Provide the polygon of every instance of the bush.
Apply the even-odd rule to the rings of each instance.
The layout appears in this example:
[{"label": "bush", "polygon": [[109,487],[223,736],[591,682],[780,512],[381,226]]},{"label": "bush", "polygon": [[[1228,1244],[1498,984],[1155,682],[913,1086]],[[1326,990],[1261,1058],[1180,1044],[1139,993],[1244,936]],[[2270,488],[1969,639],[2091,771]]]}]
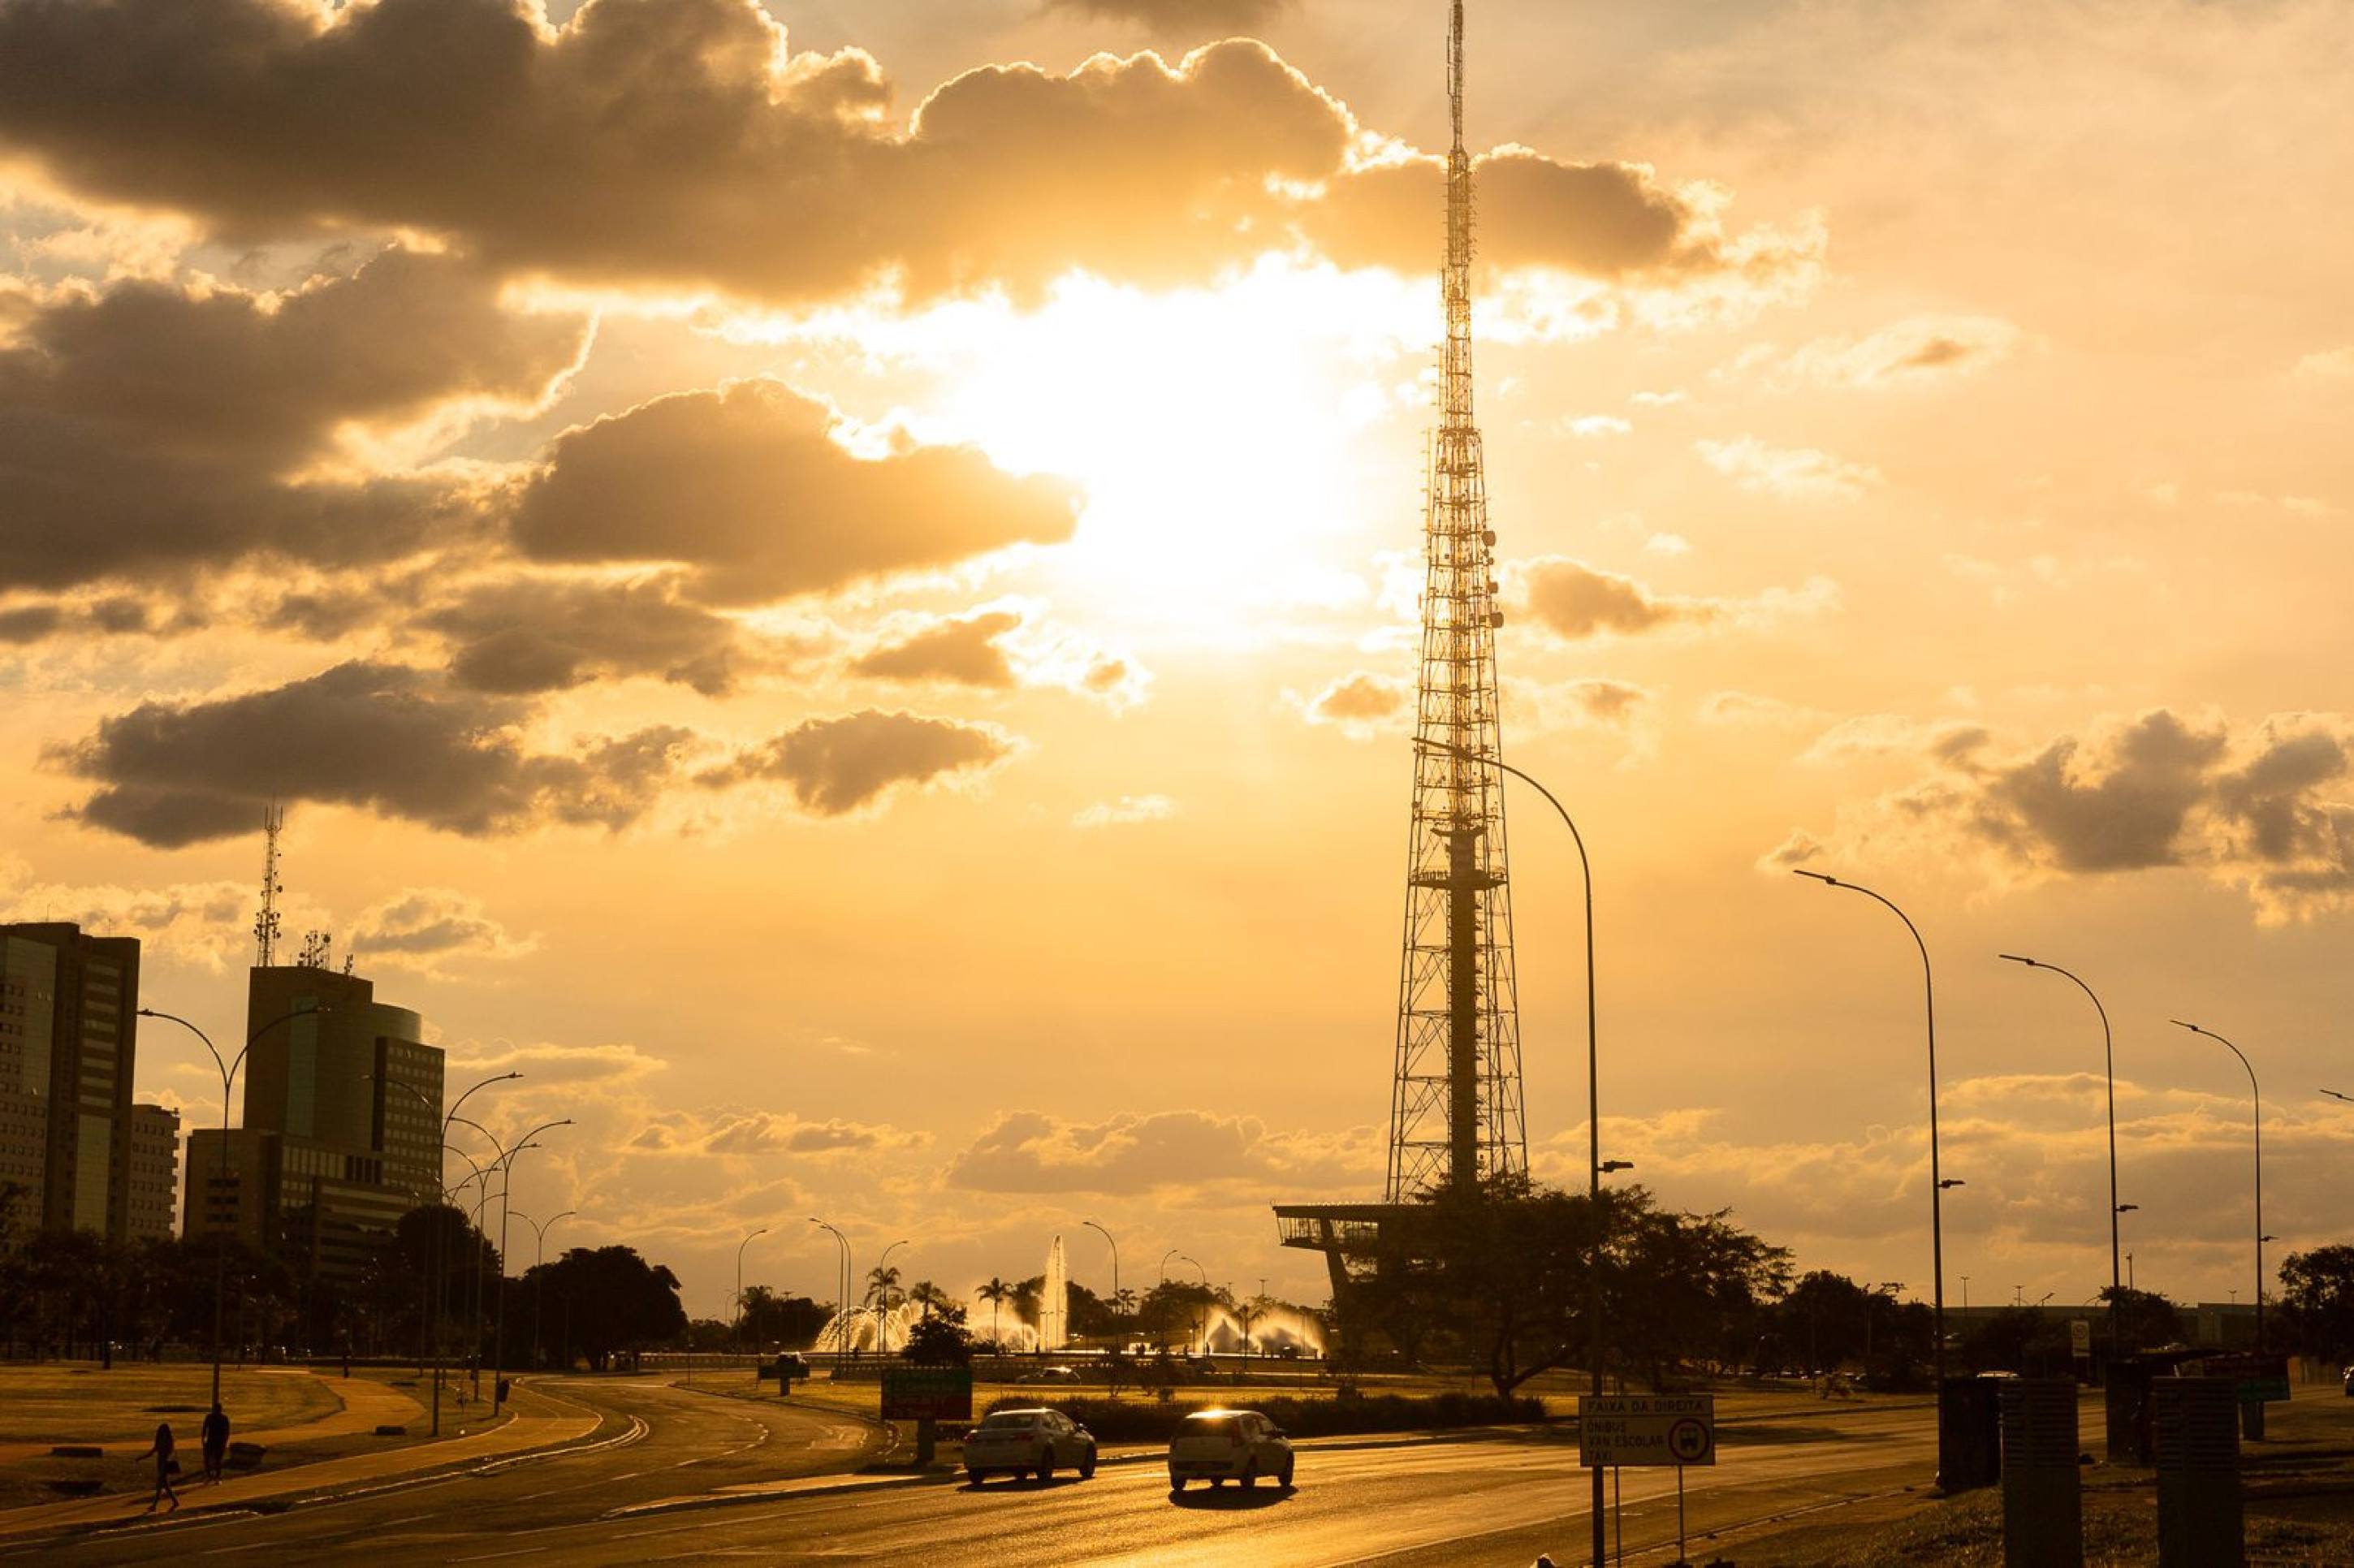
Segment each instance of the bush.
[{"label": "bush", "polygon": [[[1533,1424],[1546,1419],[1541,1400],[1449,1392],[1429,1396],[1374,1395],[1344,1401],[1280,1397],[1235,1403],[1264,1414],[1289,1436],[1299,1437],[1439,1430],[1484,1425]],[[1008,1394],[991,1402],[983,1414],[1002,1409],[1034,1408],[1050,1403],[1105,1442],[1161,1442],[1169,1439],[1185,1416],[1196,1411],[1223,1407],[1217,1404],[1158,1402],[1149,1404],[1090,1399],[1042,1399]]]}]

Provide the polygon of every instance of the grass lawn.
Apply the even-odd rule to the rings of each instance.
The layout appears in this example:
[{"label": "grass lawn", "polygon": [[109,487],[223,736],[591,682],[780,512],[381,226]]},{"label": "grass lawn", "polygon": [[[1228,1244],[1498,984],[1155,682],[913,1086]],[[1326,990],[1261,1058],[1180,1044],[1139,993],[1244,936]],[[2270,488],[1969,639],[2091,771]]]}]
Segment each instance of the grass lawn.
[{"label": "grass lawn", "polygon": [[[169,1421],[183,1445],[194,1447],[196,1425],[210,1404],[209,1363],[119,1364],[110,1372],[83,1363],[0,1364],[0,1444],[88,1444],[148,1440],[159,1422]],[[331,1414],[341,1406],[329,1388],[305,1372],[223,1368],[222,1399],[238,1430],[250,1432],[295,1425]]]},{"label": "grass lawn", "polygon": [[[1932,1502],[1897,1521],[1861,1528],[1851,1516],[1721,1548],[1745,1568],[1999,1568],[2004,1560],[1999,1492],[1988,1489],[1948,1502]],[[2337,1519],[2290,1516],[2266,1511],[2252,1499],[2246,1516],[2245,1543],[2251,1563],[2329,1566],[2354,1562],[2354,1524],[2347,1517],[2354,1498],[2335,1498]],[[2158,1560],[2155,1499],[2151,1493],[2137,1491],[2087,1491],[2084,1499],[2086,1568],[2143,1568]]]}]

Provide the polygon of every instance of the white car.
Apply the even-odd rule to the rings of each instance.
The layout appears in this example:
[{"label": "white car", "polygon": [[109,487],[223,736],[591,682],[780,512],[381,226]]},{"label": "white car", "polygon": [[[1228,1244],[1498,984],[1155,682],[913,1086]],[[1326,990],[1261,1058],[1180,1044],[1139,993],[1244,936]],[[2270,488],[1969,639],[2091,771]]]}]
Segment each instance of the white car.
[{"label": "white car", "polygon": [[1231,1478],[1245,1487],[1253,1487],[1261,1476],[1272,1477],[1280,1488],[1292,1486],[1295,1460],[1291,1442],[1262,1414],[1248,1411],[1212,1410],[1189,1414],[1170,1444],[1168,1464],[1172,1489],[1181,1491],[1193,1479],[1204,1479],[1216,1488]]},{"label": "white car", "polygon": [[965,1436],[963,1466],[973,1485],[981,1485],[990,1475],[1034,1476],[1042,1482],[1051,1479],[1058,1467],[1076,1467],[1080,1480],[1092,1479],[1097,1466],[1097,1446],[1093,1436],[1059,1411],[1043,1408],[993,1412]]}]

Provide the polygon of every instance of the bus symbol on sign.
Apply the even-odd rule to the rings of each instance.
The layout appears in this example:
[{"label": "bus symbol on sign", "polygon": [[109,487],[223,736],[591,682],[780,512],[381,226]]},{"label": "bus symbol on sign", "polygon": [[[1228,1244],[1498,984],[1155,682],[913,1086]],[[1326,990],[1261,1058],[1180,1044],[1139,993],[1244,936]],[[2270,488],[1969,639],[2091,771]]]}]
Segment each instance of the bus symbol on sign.
[{"label": "bus symbol on sign", "polygon": [[1668,1446],[1670,1453],[1680,1465],[1703,1464],[1709,1460],[1712,1448],[1712,1435],[1707,1424],[1699,1420],[1687,1418],[1677,1421],[1668,1430]]}]

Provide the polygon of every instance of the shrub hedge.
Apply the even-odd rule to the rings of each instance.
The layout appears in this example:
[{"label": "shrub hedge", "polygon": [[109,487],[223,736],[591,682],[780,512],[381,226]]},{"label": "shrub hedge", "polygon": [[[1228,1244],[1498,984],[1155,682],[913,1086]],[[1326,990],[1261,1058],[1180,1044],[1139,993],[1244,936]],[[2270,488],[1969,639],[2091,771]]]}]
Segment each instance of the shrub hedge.
[{"label": "shrub hedge", "polygon": [[1247,1390],[1238,1390],[1235,1400],[1211,1404],[1189,1402],[1161,1403],[1150,1398],[1077,1399],[1009,1394],[991,1401],[983,1412],[1045,1407],[1059,1409],[1105,1442],[1160,1442],[1168,1440],[1184,1418],[1195,1411],[1222,1408],[1246,1408],[1264,1414],[1288,1436],[1300,1437],[1418,1431],[1539,1423],[1546,1419],[1542,1401],[1530,1397],[1510,1398],[1451,1392],[1424,1396],[1385,1394],[1341,1399],[1249,1398]]}]

